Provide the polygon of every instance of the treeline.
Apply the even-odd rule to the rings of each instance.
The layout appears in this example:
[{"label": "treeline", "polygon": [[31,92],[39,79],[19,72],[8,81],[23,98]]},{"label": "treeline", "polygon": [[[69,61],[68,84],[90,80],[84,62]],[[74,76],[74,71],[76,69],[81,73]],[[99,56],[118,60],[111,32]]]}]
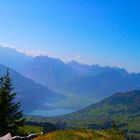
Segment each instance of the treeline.
[{"label": "treeline", "polygon": [[[116,125],[114,121],[110,121],[102,125],[98,125],[94,124],[90,125],[87,129],[99,130],[103,131],[101,130],[108,131],[110,133],[115,133],[121,135],[123,135],[124,136],[126,140],[140,140],[140,133],[139,131],[131,130],[131,131],[127,129],[121,129],[122,126],[127,124],[123,123],[125,124],[118,124]],[[70,128],[66,125],[68,124],[64,122],[59,121],[61,122],[56,122],[52,123],[48,122],[44,122],[44,119],[42,119],[39,117],[37,117],[38,122],[33,121],[33,117],[32,119],[30,118],[32,121],[30,121],[26,122],[27,125],[38,126],[42,126],[44,129],[44,131],[42,132],[47,133],[53,131],[60,130],[75,129],[77,130],[79,128],[75,127]]]},{"label": "treeline", "polygon": [[47,133],[58,130],[65,130],[66,128],[66,124],[64,123],[59,123],[55,124],[48,122],[26,122],[26,125],[36,126],[40,126],[43,127],[43,133]]}]

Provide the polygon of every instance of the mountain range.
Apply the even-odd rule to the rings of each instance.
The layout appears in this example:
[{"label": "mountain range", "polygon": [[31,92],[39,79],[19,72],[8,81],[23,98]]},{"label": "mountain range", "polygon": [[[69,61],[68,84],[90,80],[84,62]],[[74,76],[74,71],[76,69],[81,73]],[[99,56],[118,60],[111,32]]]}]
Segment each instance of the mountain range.
[{"label": "mountain range", "polygon": [[25,54],[26,53],[22,53],[13,48],[6,47],[2,47],[2,45],[0,45],[0,64],[1,64],[14,69],[17,71],[20,71],[23,66],[24,65],[33,59],[33,57]]},{"label": "mountain range", "polygon": [[[35,109],[41,108],[40,109],[44,108],[44,105],[54,104],[59,108],[65,108],[80,109],[85,107],[102,99],[111,95],[116,92],[125,92],[131,90],[140,90],[140,73],[129,73],[124,69],[116,67],[105,66],[101,66],[96,64],[92,65],[82,64],[78,62],[73,61],[66,63],[59,59],[46,56],[41,56],[33,57],[17,51],[16,49],[10,48],[0,47],[0,63],[1,64],[0,70],[5,71],[7,66],[13,69],[11,73],[14,83],[15,88],[20,95],[24,96],[28,99],[23,101],[31,101],[23,104],[23,108],[29,109],[29,102],[31,110],[37,108]],[[32,98],[37,98],[35,103]],[[27,89],[22,91],[18,89]]]},{"label": "mountain range", "polygon": [[[45,56],[38,56],[24,66],[23,73],[25,76],[43,85],[48,87],[53,90],[61,92],[61,93],[67,97],[67,98],[60,103],[58,105],[62,107],[67,107],[77,109],[79,109],[91,104],[111,95],[116,92],[124,92],[129,90],[133,90],[140,89],[140,74],[138,73],[129,73],[124,69],[116,67],[104,66],[104,67],[97,65],[91,65],[81,64],[75,61],[72,61],[68,63],[64,63],[62,60]],[[82,102],[83,104],[80,103]]]},{"label": "mountain range", "polygon": [[136,74],[134,73],[130,74],[124,70],[120,69],[111,69],[110,67],[110,71],[104,72],[97,75],[96,76],[80,77],[69,83],[67,87],[71,92],[75,92],[78,94],[88,95],[90,96],[92,95],[93,97],[102,98],[112,95],[114,92],[125,91],[136,89],[140,89],[140,74]]},{"label": "mountain range", "polygon": [[76,71],[59,59],[53,58],[46,56],[40,56],[36,57],[31,61],[24,66],[23,70],[23,74],[27,77],[28,77],[41,84],[45,86],[47,86],[52,89],[56,89],[61,87],[62,88],[66,83],[70,81],[76,77],[77,77],[77,75]]}]

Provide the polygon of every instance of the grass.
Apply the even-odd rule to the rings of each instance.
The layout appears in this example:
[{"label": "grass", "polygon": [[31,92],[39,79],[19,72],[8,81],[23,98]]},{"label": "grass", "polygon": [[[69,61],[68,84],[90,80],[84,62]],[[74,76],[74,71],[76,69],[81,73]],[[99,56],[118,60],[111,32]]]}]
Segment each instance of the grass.
[{"label": "grass", "polygon": [[57,131],[49,133],[45,135],[40,136],[34,139],[35,140],[126,140],[123,137],[118,134],[116,134],[112,132],[103,131],[89,130],[60,130],[62,131]]},{"label": "grass", "polygon": [[41,126],[35,126],[29,125],[25,125],[22,129],[25,133],[30,134],[32,133],[39,134],[44,131],[42,130],[45,129]]}]

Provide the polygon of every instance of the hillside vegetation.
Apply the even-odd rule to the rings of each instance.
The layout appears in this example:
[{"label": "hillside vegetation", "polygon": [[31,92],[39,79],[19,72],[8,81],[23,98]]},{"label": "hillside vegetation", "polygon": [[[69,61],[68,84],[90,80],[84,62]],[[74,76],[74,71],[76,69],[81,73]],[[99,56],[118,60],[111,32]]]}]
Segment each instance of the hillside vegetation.
[{"label": "hillside vegetation", "polygon": [[140,132],[140,123],[140,105],[139,107],[140,101],[140,90],[135,90],[137,91],[132,91],[124,93],[117,93],[95,104],[91,105],[86,108],[71,114],[66,115],[58,117],[47,118],[35,117],[29,117],[28,116],[27,121],[36,122],[48,122],[48,121],[55,124],[59,124],[66,128],[83,128],[102,129],[110,129],[112,126],[112,119],[116,124],[119,129],[121,129],[129,131],[134,131],[138,133]]},{"label": "hillside vegetation", "polygon": [[34,133],[37,134],[41,134],[39,133],[43,132],[44,128],[41,126],[40,126],[26,125],[25,126],[21,128],[21,130],[28,134]]},{"label": "hillside vegetation", "polygon": [[125,130],[123,129],[130,131],[134,131],[140,132],[140,123],[138,123],[140,120],[140,105],[139,107],[140,101],[140,91],[136,90],[138,91],[134,91],[123,93],[117,93],[101,101],[86,108],[71,114],[57,118],[60,121],[62,121],[67,123],[67,127],[89,128],[99,129],[110,128],[111,126],[112,120],[114,120],[119,128]]},{"label": "hillside vegetation", "polygon": [[40,136],[34,139],[35,140],[126,140],[123,137],[118,134],[102,131],[85,130],[84,130],[65,130],[61,131],[57,131],[49,133],[45,135]]}]

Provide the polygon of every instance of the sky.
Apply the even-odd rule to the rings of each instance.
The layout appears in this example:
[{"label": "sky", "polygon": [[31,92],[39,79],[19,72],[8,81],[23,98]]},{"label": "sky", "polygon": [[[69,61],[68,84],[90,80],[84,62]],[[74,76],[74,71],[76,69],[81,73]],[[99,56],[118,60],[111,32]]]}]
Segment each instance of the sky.
[{"label": "sky", "polygon": [[139,64],[140,56],[140,7],[139,9],[140,1],[138,0],[0,0],[0,44],[6,45],[25,51],[29,54],[35,55],[39,55],[41,53],[46,54],[49,56],[57,57],[62,59],[65,61],[76,60],[83,63],[92,64],[108,65],[122,67],[126,68],[129,72],[140,72],[140,62]]}]

